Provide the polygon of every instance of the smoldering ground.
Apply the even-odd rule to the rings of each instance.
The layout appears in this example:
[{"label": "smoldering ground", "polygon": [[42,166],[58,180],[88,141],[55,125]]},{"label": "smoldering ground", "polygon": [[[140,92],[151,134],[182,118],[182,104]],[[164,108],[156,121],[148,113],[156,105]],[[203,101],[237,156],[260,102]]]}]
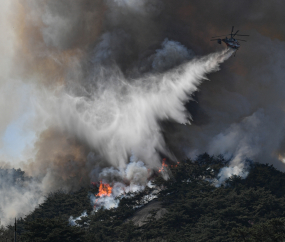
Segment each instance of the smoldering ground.
[{"label": "smoldering ground", "polygon": [[[35,131],[35,143],[29,146],[29,159],[21,165],[28,174],[42,179],[41,189],[46,192],[59,188],[74,189],[89,183],[97,168],[109,166],[124,168],[133,153],[149,167],[155,169],[160,166],[161,154],[173,160],[195,155],[206,151],[212,154],[222,154],[232,159],[232,166],[238,171],[243,168],[243,158],[249,158],[261,162],[270,162],[283,171],[284,140],[283,87],[284,29],[282,24],[284,5],[278,1],[269,4],[265,1],[242,1],[231,3],[224,1],[187,1],[110,0],[102,1],[28,0],[3,2],[5,24],[1,28],[4,37],[0,47],[6,58],[1,65],[2,74],[1,109],[2,114],[0,131],[4,133],[8,124],[20,116],[21,100],[16,93],[22,92],[22,84],[31,91],[29,106],[34,112],[25,124],[25,128]],[[242,45],[236,56],[224,63],[221,70],[207,76],[211,81],[205,81],[197,88],[207,73],[216,69],[221,61],[219,53],[203,58],[199,57],[225,48],[209,41],[211,36],[229,33],[231,25],[235,25],[242,33],[251,35],[248,41]],[[192,116],[192,125],[187,124],[190,119],[188,110]],[[192,96],[192,101],[184,105]],[[225,171],[222,176],[229,176]]]}]

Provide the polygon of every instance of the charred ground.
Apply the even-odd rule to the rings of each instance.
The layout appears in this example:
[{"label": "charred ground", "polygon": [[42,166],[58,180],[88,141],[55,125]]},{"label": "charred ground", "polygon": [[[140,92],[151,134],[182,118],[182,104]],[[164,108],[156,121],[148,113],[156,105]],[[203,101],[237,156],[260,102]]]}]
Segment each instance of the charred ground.
[{"label": "charred ground", "polygon": [[[62,191],[49,194],[46,198],[45,202],[25,217],[17,220],[18,241],[282,241],[285,237],[285,173],[278,171],[271,165],[247,161],[249,173],[246,179],[236,176],[230,177],[224,184],[219,187],[214,186],[213,184],[221,168],[227,165],[227,161],[221,157],[214,157],[204,154],[197,157],[195,161],[188,159],[182,162],[177,166],[168,166],[172,174],[171,178],[167,182],[159,176],[152,181],[156,188],[147,188],[142,192],[131,194],[121,198],[118,208],[107,210],[102,209],[91,215],[92,207],[88,194],[99,192],[97,187],[81,188],[78,192],[69,193]],[[0,240],[5,242],[5,238],[13,239],[14,226],[1,227]],[[156,199],[143,206],[143,198],[159,187],[161,188]],[[84,217],[77,221],[79,226],[70,226],[68,221],[70,216],[77,217],[81,215],[84,210],[90,216]],[[15,182],[18,184],[26,179],[23,172],[13,169]],[[2,176],[12,171],[1,169]]]}]

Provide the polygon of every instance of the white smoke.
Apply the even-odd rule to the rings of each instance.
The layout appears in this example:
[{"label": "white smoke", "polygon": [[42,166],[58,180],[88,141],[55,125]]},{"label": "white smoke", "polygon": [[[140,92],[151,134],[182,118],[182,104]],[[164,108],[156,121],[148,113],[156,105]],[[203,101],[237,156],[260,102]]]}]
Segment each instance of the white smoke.
[{"label": "white smoke", "polygon": [[217,182],[214,182],[215,186],[219,186],[227,179],[235,175],[238,176],[240,176],[242,178],[246,178],[249,172],[247,171],[247,167],[244,166],[244,163],[240,162],[238,166],[237,165],[235,166],[223,167],[220,171],[218,175],[218,179]]},{"label": "white smoke", "polygon": [[113,14],[116,13],[116,14],[125,13],[128,11],[133,12],[133,13],[142,15],[153,14],[159,12],[162,5],[160,1],[156,0],[108,0],[106,2],[109,6],[111,9],[115,10]]},{"label": "white smoke", "polygon": [[21,217],[27,214],[32,211],[36,206],[44,201],[41,184],[35,180],[31,180],[22,176],[20,170],[10,169],[0,169],[0,194],[1,192],[0,201],[0,211],[1,225],[6,225],[10,223],[16,217]]},{"label": "white smoke", "polygon": [[81,217],[87,217],[88,216],[86,211],[84,211],[81,215],[75,218],[72,217],[74,216],[70,216],[69,220],[69,224],[72,226],[78,226],[77,221],[79,221],[83,218]]},{"label": "white smoke", "polygon": [[156,53],[154,56],[152,64],[152,68],[157,71],[165,71],[187,61],[188,61],[193,58],[194,58],[194,52],[191,50],[189,50],[178,42],[165,39],[163,43],[162,44],[162,48],[156,51]]},{"label": "white smoke", "polygon": [[[150,170],[149,172],[142,161],[133,160],[127,165],[126,169],[116,169],[112,167],[108,168],[104,168],[99,174],[100,184],[106,185],[106,184],[112,187],[112,192],[109,194],[98,196],[97,197],[95,193],[90,196],[91,201],[94,206],[94,212],[98,211],[100,208],[109,209],[118,207],[121,197],[130,196],[133,194],[144,190],[146,186],[152,187],[149,179],[152,174]],[[146,203],[157,197],[156,196],[156,190],[142,198],[143,199],[142,203]]]},{"label": "white smoke", "polygon": [[210,143],[209,148],[210,146],[209,153],[217,155],[222,153],[226,159],[231,159],[229,167],[222,168],[219,174],[219,185],[226,179],[233,175],[237,175],[245,178],[249,172],[246,169],[246,160],[254,157],[259,154],[260,148],[267,139],[269,137],[262,135],[259,130],[265,129],[264,125],[261,121],[266,119],[265,117],[264,110],[260,109],[248,117],[244,118],[241,122],[237,124],[233,124],[223,133],[221,133],[214,137]]}]

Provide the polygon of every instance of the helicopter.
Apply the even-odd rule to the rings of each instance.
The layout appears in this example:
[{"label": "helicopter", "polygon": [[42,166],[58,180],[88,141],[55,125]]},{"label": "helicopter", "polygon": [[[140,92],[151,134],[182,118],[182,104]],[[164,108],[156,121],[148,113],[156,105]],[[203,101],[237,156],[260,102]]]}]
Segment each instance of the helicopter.
[{"label": "helicopter", "polygon": [[[236,36],[250,36],[248,35],[242,35],[236,34],[240,31],[238,29],[233,35],[234,27],[235,26],[232,26],[232,30],[230,34],[218,36],[211,37],[213,38],[209,41],[213,41],[217,40],[217,41],[220,45],[223,41],[227,46],[228,47],[234,49],[236,52],[239,49],[240,45],[239,41],[237,40],[246,42],[246,40],[238,39],[233,38]],[[215,39],[218,38],[216,37],[221,37],[223,36],[227,36],[223,39],[219,39],[221,38]],[[227,37],[230,36],[230,38]]]}]

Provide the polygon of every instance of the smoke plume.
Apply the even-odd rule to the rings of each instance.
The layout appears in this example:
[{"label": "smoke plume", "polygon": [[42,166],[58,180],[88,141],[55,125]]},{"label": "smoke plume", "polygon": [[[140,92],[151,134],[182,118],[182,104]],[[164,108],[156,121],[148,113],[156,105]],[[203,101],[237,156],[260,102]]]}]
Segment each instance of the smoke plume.
[{"label": "smoke plume", "polygon": [[[18,127],[22,136],[32,133],[25,148],[17,158],[10,159],[9,155],[1,154],[1,159],[25,170],[26,174],[37,178],[40,183],[35,189],[22,187],[22,192],[40,190],[44,194],[59,188],[70,190],[112,177],[110,182],[127,182],[144,187],[149,174],[146,169],[159,170],[163,156],[173,161],[206,152],[212,155],[221,154],[231,160],[230,167],[220,171],[221,182],[232,174],[243,174],[245,159],[274,164],[277,168],[284,170],[285,145],[284,138],[284,73],[283,69],[285,31],[281,24],[283,19],[283,3],[272,4],[265,1],[240,1],[232,3],[221,0],[215,1],[127,0],[84,0],[80,1],[60,0],[13,0],[1,2],[0,41],[0,52],[3,57],[0,62],[0,105],[2,117],[0,123],[0,133],[4,138],[10,125],[22,124]],[[208,40],[215,35],[227,34],[233,25],[243,34],[251,34],[247,42],[243,43],[235,58],[230,58],[217,73],[219,65],[230,57],[232,52]],[[22,211],[31,211],[15,205],[15,212],[5,214],[5,221]],[[8,196],[16,201],[20,194],[13,188]],[[1,201],[0,207],[5,210],[8,204]],[[1,149],[6,147],[2,138]],[[29,202],[36,197],[27,196]],[[133,156],[137,158],[130,163]]]}]

